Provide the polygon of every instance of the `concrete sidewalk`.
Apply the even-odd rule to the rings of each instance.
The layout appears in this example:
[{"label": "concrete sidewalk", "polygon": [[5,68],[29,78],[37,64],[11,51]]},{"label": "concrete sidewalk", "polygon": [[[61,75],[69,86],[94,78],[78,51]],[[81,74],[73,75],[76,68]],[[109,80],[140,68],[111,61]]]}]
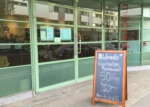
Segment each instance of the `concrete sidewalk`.
[{"label": "concrete sidewalk", "polygon": [[[103,103],[97,102],[96,102],[95,106],[93,106],[91,105],[92,95],[92,89],[93,83],[92,85],[92,80],[88,80],[90,81],[87,81],[61,88],[53,90],[43,93],[39,94],[34,97],[24,100],[9,104],[1,107],[120,107],[122,106],[115,105],[111,105]],[[144,71],[128,72],[127,81],[128,79],[128,99],[126,102],[126,107],[150,107],[150,70],[148,71]]]}]

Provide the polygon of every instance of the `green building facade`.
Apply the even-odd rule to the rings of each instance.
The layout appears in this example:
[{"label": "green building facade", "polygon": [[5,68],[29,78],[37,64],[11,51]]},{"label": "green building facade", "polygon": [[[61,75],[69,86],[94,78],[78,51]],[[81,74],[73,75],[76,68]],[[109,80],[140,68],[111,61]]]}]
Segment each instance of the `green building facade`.
[{"label": "green building facade", "polygon": [[41,92],[44,92],[56,88],[92,79],[94,67],[94,54],[95,50],[127,50],[127,63],[128,67],[141,67],[150,65],[150,9],[148,1],[141,2],[135,0],[131,1],[121,0],[117,0],[114,2],[110,2],[110,0],[49,0],[0,0],[0,71],[0,99],[5,97],[14,96],[17,94],[32,91],[35,95]]}]

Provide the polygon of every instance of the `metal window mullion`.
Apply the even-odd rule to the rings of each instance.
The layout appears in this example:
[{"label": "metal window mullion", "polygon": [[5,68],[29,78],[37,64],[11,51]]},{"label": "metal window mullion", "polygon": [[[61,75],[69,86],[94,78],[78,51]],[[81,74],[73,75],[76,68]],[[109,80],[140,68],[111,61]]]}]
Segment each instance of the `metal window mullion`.
[{"label": "metal window mullion", "polygon": [[102,50],[106,49],[105,48],[105,0],[103,0],[102,5]]},{"label": "metal window mullion", "polygon": [[141,56],[141,65],[143,65],[143,25],[144,17],[143,13],[144,9],[142,8],[144,8],[142,4],[141,9],[141,18],[140,31],[140,35],[139,40],[140,38],[140,42],[141,52],[140,50]]},{"label": "metal window mullion", "polygon": [[79,71],[78,64],[78,46],[77,48],[78,44],[78,17],[77,19],[78,13],[77,6],[78,0],[74,0],[74,51],[75,65],[75,79],[77,83],[78,79],[79,75],[78,77],[79,72],[78,74]]},{"label": "metal window mullion", "polygon": [[38,62],[38,55],[37,42],[37,38],[36,34],[37,36],[36,28],[37,30],[36,23],[36,5],[35,7],[36,3],[36,0],[31,0],[29,3],[29,15],[30,31],[30,40],[31,46],[30,44],[31,50],[31,69],[32,77],[31,75],[32,79],[32,85],[33,95],[34,93],[34,96],[37,91],[39,87],[39,77],[38,73],[39,75]]}]

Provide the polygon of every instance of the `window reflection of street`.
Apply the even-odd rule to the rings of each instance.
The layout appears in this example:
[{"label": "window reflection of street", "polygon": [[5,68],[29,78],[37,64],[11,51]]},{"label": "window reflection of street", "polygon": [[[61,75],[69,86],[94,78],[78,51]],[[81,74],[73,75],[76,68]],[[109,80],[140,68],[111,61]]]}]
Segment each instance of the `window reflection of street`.
[{"label": "window reflection of street", "polygon": [[87,57],[94,56],[95,50],[101,49],[101,46],[98,44],[93,45],[95,44],[82,44],[81,48],[81,52],[78,56],[81,58],[82,57]]},{"label": "window reflection of street", "polygon": [[39,46],[39,62],[52,61],[58,60],[71,59],[75,56],[73,54],[74,48],[73,50],[73,45],[67,44],[63,45],[52,45],[48,46],[50,45],[44,46]]},{"label": "window reflection of street", "polygon": [[[58,60],[73,59],[74,57],[74,46],[71,44],[65,44],[61,45],[48,45],[40,46],[38,47],[39,57],[39,62],[57,61]],[[101,49],[101,45],[100,47],[99,44],[83,44],[81,47],[81,53],[78,54],[78,56],[79,58],[86,57],[94,56],[95,50],[100,49]]]},{"label": "window reflection of street", "polygon": [[109,42],[111,43],[106,43],[105,45],[105,49],[108,50],[118,50],[118,43],[116,42]]}]

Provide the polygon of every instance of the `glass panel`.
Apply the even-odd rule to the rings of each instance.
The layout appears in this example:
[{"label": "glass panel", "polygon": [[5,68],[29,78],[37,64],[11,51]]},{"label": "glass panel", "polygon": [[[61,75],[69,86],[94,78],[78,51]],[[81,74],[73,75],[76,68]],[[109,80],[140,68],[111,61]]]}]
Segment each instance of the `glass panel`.
[{"label": "glass panel", "polygon": [[90,14],[89,12],[83,11],[78,11],[78,23],[79,25],[88,26],[94,26],[92,24],[92,20],[90,24],[89,20],[92,19],[93,15],[92,17],[92,13]]},{"label": "glass panel", "polygon": [[121,16],[140,16],[142,12],[141,13],[142,10],[140,5],[137,5],[133,4],[135,5],[131,4],[123,3],[125,4],[121,4],[120,7],[121,11],[120,12]]},{"label": "glass panel", "polygon": [[127,50],[129,52],[127,53],[140,52],[140,42],[138,41],[129,41],[127,42],[121,42],[120,44],[120,48],[123,50]]},{"label": "glass panel", "polygon": [[79,39],[81,39],[82,42],[91,41],[101,41],[101,29],[87,28],[78,28],[79,36],[80,36]]},{"label": "glass panel", "polygon": [[144,43],[143,41],[143,52],[150,52],[150,42],[145,41]]},{"label": "glass panel", "polygon": [[148,29],[146,30],[150,29],[150,20],[149,22],[150,19],[145,19],[143,20],[147,20],[143,22],[143,29]]},{"label": "glass panel", "polygon": [[52,26],[38,25],[37,28],[37,36],[38,42],[53,42],[57,43],[66,42],[70,42],[74,41],[74,35],[73,31],[74,32],[72,27],[66,27]]},{"label": "glass panel", "polygon": [[80,78],[93,75],[94,61],[94,60],[92,57],[91,59],[87,59],[79,60],[79,78]]},{"label": "glass panel", "polygon": [[119,39],[124,40],[139,40],[139,30],[122,30],[121,33],[121,38]]},{"label": "glass panel", "polygon": [[143,17],[145,17],[149,18],[150,16],[150,8],[148,7],[144,7],[143,10]]},{"label": "glass panel", "polygon": [[118,41],[118,34],[117,29],[106,29],[105,32],[105,40],[108,41]]},{"label": "glass panel", "polygon": [[92,19],[93,23],[93,26],[100,27],[102,27],[102,14],[97,13],[93,13]]},{"label": "glass panel", "polygon": [[64,44],[60,45],[50,45],[38,46],[38,52],[39,58],[39,62],[43,62],[52,61],[61,60],[70,59],[74,58],[74,54],[73,51],[74,53],[74,48],[72,44]]},{"label": "glass panel", "polygon": [[28,1],[26,0],[0,0],[0,14],[1,12],[0,17],[1,19],[16,20],[27,21],[29,20],[28,5]]},{"label": "glass panel", "polygon": [[78,2],[77,6],[80,7],[85,8],[83,9],[88,9],[92,10],[95,9],[97,11],[103,10],[101,9],[102,7],[102,2],[100,2],[93,0],[78,0]]},{"label": "glass panel", "polygon": [[100,13],[91,12],[83,11],[78,11],[78,24],[84,26],[91,26],[96,27],[94,26],[98,27],[101,27],[102,25],[102,14]]},{"label": "glass panel", "polygon": [[[119,9],[118,4],[116,1],[108,0],[105,2],[105,11],[116,11],[116,13]],[[122,1],[118,2],[121,3],[122,3]],[[103,6],[103,5],[104,4],[100,5]],[[101,1],[100,3],[102,3]],[[101,8],[101,10],[102,10],[102,9]]]},{"label": "glass panel", "polygon": [[[65,5],[73,6],[73,1],[71,0],[64,0],[66,1],[62,0],[44,0],[45,1],[47,1],[47,4],[54,3]],[[43,0],[40,0],[36,0],[38,1],[42,1],[43,2]]]},{"label": "glass panel", "polygon": [[47,22],[48,23],[49,22],[54,23],[58,23],[59,22],[59,18],[58,11],[59,11],[57,7],[51,6],[44,4],[42,4],[36,3],[36,13],[37,21],[42,22]]},{"label": "glass panel", "polygon": [[[74,18],[73,13],[73,9],[65,8],[65,12],[64,14],[63,14],[64,20],[63,20],[65,24],[74,24]],[[60,12],[60,14],[62,14],[64,12]],[[59,10],[63,11],[61,10],[64,9],[64,8],[63,8]],[[61,15],[61,16],[62,16],[62,15]]]},{"label": "glass panel", "polygon": [[117,29],[106,29],[105,32],[105,41],[106,41],[105,45],[105,49],[108,50],[118,50],[118,36]]},{"label": "glass panel", "polygon": [[53,85],[60,83],[66,82],[72,80],[74,80],[75,79],[74,62],[62,62],[64,63],[59,63],[47,65],[40,65],[39,70],[40,68],[39,73],[39,82],[40,88],[48,86]]},{"label": "glass panel", "polygon": [[25,43],[30,41],[29,36],[29,30],[28,31],[25,29],[29,29],[29,24],[29,23],[14,22],[10,21],[12,22],[8,21],[0,21],[1,26],[0,27],[0,32],[1,30],[0,35],[0,43]]},{"label": "glass panel", "polygon": [[117,16],[118,18],[118,13],[116,12],[111,11],[107,11],[105,17],[105,27],[108,28],[117,28],[118,26],[118,19]]},{"label": "glass panel", "polygon": [[136,52],[140,52],[140,42],[138,41],[131,41],[127,42],[128,49],[127,47],[128,54],[129,53]]},{"label": "glass panel", "polygon": [[[126,19],[122,18],[121,27],[123,29],[128,29],[135,30],[140,28],[140,23],[139,20],[141,19],[130,18],[126,18],[128,19],[124,18]],[[133,20],[133,21],[132,22],[132,20]]]},{"label": "glass panel", "polygon": [[82,44],[80,45],[82,46],[78,45],[79,47],[78,48],[79,52],[81,48],[81,52],[78,54],[78,57],[81,57],[79,58],[84,57],[88,57],[96,55],[95,54],[95,50],[100,49],[101,49],[101,44]]},{"label": "glass panel", "polygon": [[143,65],[150,65],[150,53],[144,53],[143,56]]},{"label": "glass panel", "polygon": [[38,4],[37,2],[36,7],[36,11],[37,21],[39,22],[52,23],[67,24],[73,24],[74,20],[73,13],[73,9],[60,7],[55,6],[51,6],[44,4]]},{"label": "glass panel", "polygon": [[139,54],[128,54],[127,57],[127,65],[130,66],[140,66],[141,64],[141,55]]},{"label": "glass panel", "polygon": [[[143,30],[143,41],[150,41],[150,30]],[[149,25],[149,27],[150,27],[150,26]]]},{"label": "glass panel", "polygon": [[105,43],[105,49],[108,50],[118,50],[118,42],[107,42],[109,43]]},{"label": "glass panel", "polygon": [[19,67],[13,68],[1,69],[0,72],[0,97],[8,96],[9,94],[9,96],[14,94],[23,92],[28,91],[32,89],[31,73],[31,66],[26,66],[24,67]]},{"label": "glass panel", "polygon": [[0,67],[14,66],[21,65],[29,64],[31,63],[30,52],[30,46],[28,45],[0,45]]}]

